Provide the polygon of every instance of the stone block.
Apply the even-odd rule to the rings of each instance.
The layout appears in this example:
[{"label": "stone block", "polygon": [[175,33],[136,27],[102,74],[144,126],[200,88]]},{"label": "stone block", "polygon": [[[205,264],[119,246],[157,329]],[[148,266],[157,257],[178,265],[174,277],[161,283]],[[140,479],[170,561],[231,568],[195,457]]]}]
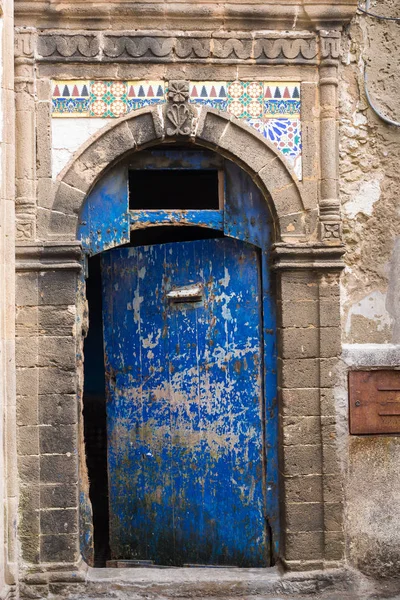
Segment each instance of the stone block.
[{"label": "stone block", "polygon": [[[15,328],[16,336],[26,339],[27,337],[34,336],[38,334],[38,306],[31,306],[27,307],[23,306],[16,306],[16,315]],[[23,343],[23,340],[20,341]]]},{"label": "stone block", "polygon": [[63,425],[54,426],[50,425],[43,425],[39,427],[40,450],[40,454],[60,454],[73,453],[77,446],[77,427],[74,425]]},{"label": "stone block", "polygon": [[339,302],[340,298],[340,277],[336,274],[326,274],[321,276],[320,281],[319,292],[321,300],[323,300],[335,302]]},{"label": "stone block", "polygon": [[330,445],[325,445],[323,449],[323,470],[324,474],[329,475],[336,475],[340,473],[340,467],[337,452],[337,448],[335,444]]},{"label": "stone block", "polygon": [[51,102],[38,102],[36,109],[37,122],[36,133],[36,146],[37,150],[36,155],[36,165],[37,175],[39,178],[46,177],[51,177],[52,173],[51,156],[52,139],[51,138]]},{"label": "stone block", "polygon": [[285,503],[294,502],[322,502],[325,497],[323,494],[322,479],[322,475],[309,475],[303,476],[285,477],[283,479],[283,483]]},{"label": "stone block", "polygon": [[39,375],[37,368],[16,368],[16,392],[18,396],[31,396],[36,393],[38,389]]},{"label": "stone block", "polygon": [[[281,239],[282,241],[292,243],[294,239],[304,240],[304,236],[307,234],[307,214],[302,210],[291,214],[279,216],[279,228]],[[279,234],[277,234],[278,240],[279,238]]]},{"label": "stone block", "polygon": [[320,414],[320,406],[319,389],[313,388],[306,389],[281,389],[281,410],[283,416],[316,416]]},{"label": "stone block", "polygon": [[70,186],[63,182],[61,182],[56,192],[53,206],[53,210],[63,213],[66,215],[78,215],[83,204],[86,194],[79,190]]},{"label": "stone block", "polygon": [[108,167],[116,158],[135,148],[135,142],[126,120],[111,130],[103,134],[84,150],[80,156],[71,167],[66,174],[63,180],[67,185],[74,187],[86,194],[102,171]]},{"label": "stone block", "polygon": [[52,394],[72,394],[76,392],[76,373],[73,371],[67,371],[54,367],[41,367],[39,370],[39,382],[38,389],[40,395]]},{"label": "stone block", "polygon": [[331,388],[321,388],[320,392],[321,404],[321,415],[326,416],[335,416],[336,412],[334,396],[334,390]]},{"label": "stone block", "polygon": [[18,426],[38,425],[38,404],[36,396],[17,396],[16,405],[16,421]]},{"label": "stone block", "polygon": [[73,370],[76,366],[76,343],[74,337],[60,336],[41,336],[39,339],[39,349],[38,366],[56,366],[64,369],[65,370]]},{"label": "stone block", "polygon": [[321,358],[327,358],[339,356],[341,352],[341,329],[338,327],[321,327],[320,332],[320,354]]},{"label": "stone block", "polygon": [[[19,540],[23,560],[28,563],[35,564],[39,563],[39,535],[27,536],[27,537],[20,535]],[[25,596],[21,595],[22,599]]]},{"label": "stone block", "polygon": [[335,301],[321,300],[320,305],[320,327],[329,327],[340,328],[341,324],[340,315],[340,305],[339,300]]},{"label": "stone block", "polygon": [[326,359],[320,359],[320,384],[322,388],[326,388],[333,387],[337,380],[337,376],[338,358],[328,358]]},{"label": "stone block", "polygon": [[333,444],[336,440],[336,420],[335,416],[321,416],[321,426],[322,444]]},{"label": "stone block", "polygon": [[325,560],[332,560],[341,561],[344,557],[344,544],[343,533],[340,531],[326,531],[325,534]]},{"label": "stone block", "polygon": [[66,214],[59,212],[55,212],[39,207],[37,208],[37,228],[39,239],[46,239],[50,236],[54,237],[58,240],[65,240],[74,241],[76,238],[76,234],[78,222],[78,216],[74,214]]},{"label": "stone block", "polygon": [[16,305],[25,307],[30,306],[38,306],[38,273],[34,272],[21,272],[16,274]]},{"label": "stone block", "polygon": [[153,114],[147,111],[146,113],[137,115],[127,121],[127,123],[137,147],[147,144],[158,138],[161,139],[162,135],[162,128],[157,117],[153,118]]},{"label": "stone block", "polygon": [[314,388],[319,386],[319,367],[317,359],[306,359],[287,359],[284,361],[279,360],[280,365],[279,374],[279,385],[283,388]]},{"label": "stone block", "polygon": [[297,186],[291,179],[291,183],[280,189],[275,190],[272,195],[275,209],[279,217],[299,212],[304,207],[300,203],[300,194]]},{"label": "stone block", "polygon": [[25,426],[17,428],[17,451],[20,456],[25,455],[39,455],[39,433],[38,428],[35,424],[34,426]]},{"label": "stone block", "polygon": [[47,209],[52,209],[54,202],[56,194],[60,186],[60,182],[50,178],[42,178],[38,180],[37,185],[37,190],[38,206]]},{"label": "stone block", "polygon": [[278,326],[285,327],[297,327],[301,328],[312,327],[317,327],[319,324],[319,312],[318,303],[313,301],[296,302],[292,301],[278,302]]},{"label": "stone block", "polygon": [[22,339],[16,339],[15,351],[16,355],[15,358],[17,367],[36,367],[38,360],[38,340],[35,336]]},{"label": "stone block", "polygon": [[60,394],[39,395],[39,423],[45,425],[50,425],[73,424],[77,423],[78,410],[76,396],[74,395]]},{"label": "stone block", "polygon": [[37,484],[39,481],[39,456],[19,456],[18,459],[18,473],[21,484]]},{"label": "stone block", "polygon": [[[265,140],[257,137],[257,134],[253,134],[248,131],[246,126],[244,126],[239,122],[230,122],[219,141],[218,146],[227,151],[244,164],[250,165],[254,173],[258,173],[264,184],[263,175],[268,169],[261,170],[268,164],[270,176],[269,179],[275,174],[275,170],[272,165],[275,158],[275,153],[265,145]],[[272,188],[265,186],[271,191],[276,187]]]},{"label": "stone block", "polygon": [[306,503],[288,503],[285,505],[284,516],[284,526],[286,530],[291,532],[322,531],[324,524],[324,517],[323,504],[316,502],[310,502]]},{"label": "stone block", "polygon": [[308,475],[318,475],[322,473],[322,452],[320,444],[313,446],[286,446],[282,449],[283,457],[283,472],[285,476]]},{"label": "stone block", "polygon": [[38,326],[41,334],[49,336],[71,336],[75,334],[76,322],[76,316],[75,307],[61,306],[41,306],[38,311]]},{"label": "stone block", "polygon": [[325,512],[324,522],[326,531],[342,531],[343,527],[343,505],[340,503],[331,503],[325,502],[324,508]]},{"label": "stone block", "polygon": [[319,332],[316,327],[300,328],[285,328],[281,330],[278,338],[279,356],[282,358],[296,359],[297,358],[314,358],[319,356]]},{"label": "stone block", "polygon": [[40,484],[40,504],[41,508],[73,508],[78,506],[78,485],[72,483],[67,485],[61,484]]},{"label": "stone block", "polygon": [[309,417],[282,417],[283,444],[287,446],[296,445],[320,444],[321,439],[320,420],[320,416],[313,416]]},{"label": "stone block", "polygon": [[298,273],[291,271],[282,271],[279,275],[278,295],[277,293],[278,300],[294,302],[303,301],[318,301],[319,295],[318,280],[316,274],[310,271],[307,271],[303,273]]},{"label": "stone block", "polygon": [[324,551],[324,537],[323,532],[314,531],[310,532],[305,532],[287,533],[285,543],[285,556],[286,560],[299,560],[303,561],[323,559]]},{"label": "stone block", "polygon": [[48,563],[70,562],[71,563],[76,561],[78,557],[78,536],[75,534],[59,534],[55,535],[42,535],[40,538],[40,558],[41,562]]},{"label": "stone block", "polygon": [[319,142],[318,138],[319,130],[319,126],[317,122],[307,121],[309,122],[302,122],[302,154],[303,178],[309,178],[314,177],[318,174]]},{"label": "stone block", "polygon": [[214,147],[219,145],[219,141],[223,134],[229,123],[218,111],[202,111],[200,114],[199,122],[196,134],[196,138]]},{"label": "stone block", "polygon": [[39,536],[40,529],[39,512],[39,504],[38,502],[39,496],[37,493],[37,503],[36,498],[32,490],[38,488],[38,486],[21,486],[20,492],[19,511],[19,516],[18,533],[23,537],[28,537]]},{"label": "stone block", "polygon": [[40,511],[40,530],[42,535],[57,534],[70,534],[78,531],[78,512],[76,508],[70,508],[66,509],[48,509]]},{"label": "stone block", "polygon": [[343,498],[343,494],[342,479],[337,473],[336,475],[324,475],[324,481],[323,479],[324,489],[324,498],[325,502],[330,503],[338,503],[342,502]]},{"label": "stone block", "polygon": [[[274,192],[278,192],[293,185],[293,180],[291,175],[287,168],[283,164],[280,157],[276,156],[275,152],[271,154],[273,158],[268,164],[259,170],[258,175],[262,182],[273,196]],[[293,213],[302,209],[302,207],[298,200],[298,194],[297,196],[297,201],[295,204],[293,209],[289,212]]]},{"label": "stone block", "polygon": [[52,83],[50,79],[38,79],[36,80],[36,84],[37,96],[39,101],[46,101],[50,102],[51,101],[52,93]]},{"label": "stone block", "polygon": [[39,305],[73,305],[76,301],[76,275],[73,271],[59,270],[53,271],[44,271],[39,274],[38,282],[39,294]]},{"label": "stone block", "polygon": [[40,479],[41,483],[76,483],[78,479],[77,468],[77,459],[75,455],[44,455],[40,457]]}]

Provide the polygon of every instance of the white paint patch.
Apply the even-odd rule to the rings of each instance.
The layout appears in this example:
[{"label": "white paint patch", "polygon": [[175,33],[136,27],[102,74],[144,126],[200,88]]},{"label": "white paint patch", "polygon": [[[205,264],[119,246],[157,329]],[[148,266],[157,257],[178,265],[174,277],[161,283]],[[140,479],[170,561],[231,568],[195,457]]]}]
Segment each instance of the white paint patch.
[{"label": "white paint patch", "polygon": [[91,118],[52,118],[52,175],[55,179],[82,144],[83,144],[94,134],[109,123],[113,119]]},{"label": "white paint patch", "polygon": [[343,208],[345,213],[349,218],[353,219],[360,213],[368,216],[372,216],[373,207],[376,202],[380,199],[381,191],[380,183],[384,175],[380,175],[378,178],[368,181],[362,182],[358,192],[352,199],[344,203]]},{"label": "white paint patch", "polygon": [[350,331],[352,317],[356,315],[360,315],[377,323],[377,331],[382,331],[387,327],[391,328],[392,320],[386,308],[386,295],[379,291],[375,291],[368,295],[358,302],[352,305],[348,313],[345,326],[345,331],[347,335]]}]

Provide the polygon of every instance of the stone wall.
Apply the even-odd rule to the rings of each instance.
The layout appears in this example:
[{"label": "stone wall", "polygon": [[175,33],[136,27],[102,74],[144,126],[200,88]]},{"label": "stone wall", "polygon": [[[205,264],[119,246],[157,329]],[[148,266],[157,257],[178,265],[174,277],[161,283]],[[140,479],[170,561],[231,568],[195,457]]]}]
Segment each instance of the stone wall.
[{"label": "stone wall", "polygon": [[[213,4],[201,1],[184,13],[184,3],[168,3],[164,14],[159,3],[101,3],[95,17],[84,3],[62,4],[56,20],[52,7],[44,11],[41,3],[17,1],[16,88],[17,127],[16,168],[18,260],[17,310],[17,404],[21,571],[26,582],[45,596],[51,578],[41,565],[52,563],[53,579],[65,583],[69,576],[56,574],[56,569],[69,568],[74,579],[79,561],[78,528],[80,330],[83,314],[76,297],[80,255],[74,241],[80,203],[107,166],[135,145],[156,144],[164,139],[162,107],[140,115],[137,121],[121,118],[119,133],[110,120],[69,118],[54,126],[51,122],[52,80],[122,80],[173,79],[192,81],[276,80],[284,77],[302,84],[303,180],[299,182],[260,164],[268,146],[258,134],[250,141],[246,127],[213,111],[198,111],[197,131],[191,141],[214,149],[242,164],[267,194],[276,195],[277,233],[274,261],[278,274],[280,425],[280,464],[283,541],[281,557],[288,568],[299,570],[343,565],[344,545],[349,563],[369,574],[392,574],[398,571],[400,538],[397,516],[400,512],[400,446],[395,436],[349,437],[347,377],[348,369],[398,367],[400,332],[399,276],[400,262],[400,213],[398,208],[400,129],[384,124],[369,107],[364,93],[363,68],[366,61],[372,98],[390,117],[400,119],[398,25],[359,15],[342,32],[343,55],[339,70],[339,179],[347,267],[341,279],[342,309],[341,332],[339,311],[340,231],[336,151],[337,147],[336,70],[339,59],[340,31],[318,31],[321,26],[334,29],[354,11],[355,1],[334,2],[271,2]],[[392,16],[400,16],[396,0],[387,0],[370,9]],[[13,457],[15,432],[11,411],[9,446]],[[7,301],[13,305],[12,274],[9,270]],[[342,482],[345,490],[345,545],[342,521]],[[267,24],[277,30],[288,28],[290,32],[259,31]],[[211,20],[213,28],[224,25],[229,31],[206,31]],[[13,326],[7,323],[9,340],[14,338]],[[341,361],[337,364],[341,342],[345,344]],[[138,26],[148,30],[146,35],[134,31]],[[11,484],[10,498],[17,493]],[[98,131],[108,123],[109,131]]]},{"label": "stone wall", "polygon": [[[340,383],[336,389],[337,403],[341,423],[339,440],[346,479],[346,516],[347,552],[350,563],[369,574],[385,576],[397,573],[400,561],[398,516],[400,512],[400,482],[398,472],[400,461],[400,447],[396,436],[349,437],[347,418],[347,387],[346,374],[348,369],[399,367],[400,315],[399,277],[400,243],[400,214],[398,201],[400,181],[399,159],[400,153],[400,128],[385,124],[370,108],[364,89],[364,67],[367,67],[368,87],[372,101],[390,119],[400,121],[400,47],[399,23],[379,20],[359,14],[343,32],[343,59],[340,70],[339,101],[340,117],[340,190],[342,206],[344,239],[346,244],[346,267],[342,277],[342,339],[345,344]],[[383,16],[400,17],[400,9],[397,0],[371,3],[370,10]]]},{"label": "stone wall", "polygon": [[14,36],[13,5],[12,0],[4,0],[0,5],[0,229],[0,504],[1,508],[0,517],[0,598],[10,598],[14,596],[17,573],[16,518],[18,489],[18,480],[16,470],[15,413],[14,313],[14,302],[15,268],[14,251],[15,247],[14,182],[15,141],[14,136],[14,88],[13,51]]}]

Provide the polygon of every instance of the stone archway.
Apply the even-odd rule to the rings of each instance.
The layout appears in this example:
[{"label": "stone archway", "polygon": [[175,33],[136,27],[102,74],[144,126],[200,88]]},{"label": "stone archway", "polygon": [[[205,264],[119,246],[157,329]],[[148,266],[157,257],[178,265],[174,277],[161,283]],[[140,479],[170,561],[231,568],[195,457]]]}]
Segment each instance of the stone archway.
[{"label": "stone archway", "polygon": [[[315,211],[306,210],[300,187],[274,146],[252,129],[226,113],[204,107],[200,111],[196,124],[191,134],[182,138],[187,142],[210,148],[236,162],[249,173],[270,204],[270,209],[274,219],[276,241],[305,241],[311,228],[312,216]],[[75,155],[59,176],[53,199],[46,213],[47,222],[42,230],[51,239],[59,237],[61,229],[63,239],[75,239],[78,214],[88,193],[105,170],[129,153],[163,142],[171,142],[178,138],[168,136],[168,130],[160,107],[150,107],[132,113],[98,132]]]}]

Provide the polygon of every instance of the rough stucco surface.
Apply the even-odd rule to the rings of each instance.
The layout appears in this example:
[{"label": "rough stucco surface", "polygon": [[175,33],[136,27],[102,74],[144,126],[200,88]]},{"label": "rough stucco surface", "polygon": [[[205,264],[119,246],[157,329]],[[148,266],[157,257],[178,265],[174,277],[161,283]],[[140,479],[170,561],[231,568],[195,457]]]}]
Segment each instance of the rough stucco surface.
[{"label": "rough stucco surface", "polygon": [[[400,128],[387,125],[375,115],[368,105],[363,88],[363,67],[367,64],[368,86],[375,103],[390,118],[400,121],[400,96],[398,92],[400,81],[400,40],[398,23],[382,21],[363,15],[357,17],[347,29],[343,37],[343,59],[339,89],[340,123],[340,190],[344,221],[344,235],[347,248],[346,269],[342,280],[343,292],[343,341],[347,343],[380,343],[400,341],[400,325],[394,326],[395,320],[400,323],[399,275],[400,247],[400,211],[398,199],[400,182],[399,158],[400,154]],[[397,0],[387,0],[371,4],[371,10],[387,16],[400,16],[400,7]]]},{"label": "rough stucco surface", "polygon": [[[366,574],[381,577],[398,574],[400,563],[400,529],[399,525],[400,503],[400,445],[398,437],[380,436],[349,437],[347,422],[347,370],[352,368],[397,367],[389,360],[383,364],[378,364],[375,344],[398,344],[400,340],[400,209],[399,200],[400,178],[400,129],[386,124],[369,108],[364,92],[363,71],[365,62],[367,66],[369,91],[374,102],[390,119],[400,121],[400,46],[399,23],[377,20],[363,15],[357,17],[345,31],[343,38],[343,59],[339,89],[340,115],[340,187],[344,224],[344,234],[347,251],[345,271],[342,278],[342,338],[345,343],[366,345],[354,347],[362,361],[344,365],[342,384],[336,388],[337,407],[345,424],[339,438],[343,443],[342,455],[347,473],[345,489],[347,555],[351,564]],[[371,3],[370,10],[386,16],[400,17],[400,6],[397,0]]]}]

